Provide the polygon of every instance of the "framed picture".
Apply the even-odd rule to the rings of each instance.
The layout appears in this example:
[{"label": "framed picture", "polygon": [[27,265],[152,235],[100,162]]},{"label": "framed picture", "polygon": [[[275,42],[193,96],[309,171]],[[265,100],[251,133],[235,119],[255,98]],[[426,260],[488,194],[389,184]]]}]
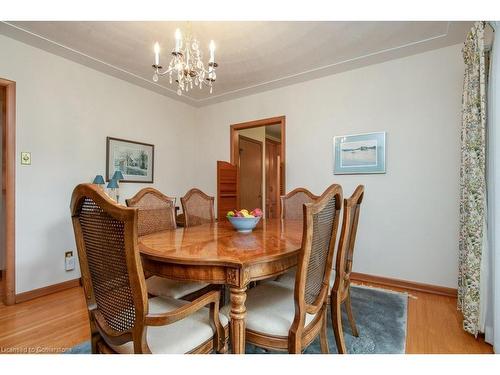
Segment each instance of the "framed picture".
[{"label": "framed picture", "polygon": [[352,135],[338,136],[334,137],[334,174],[367,174],[386,173],[385,160],[385,144],[386,132],[376,132],[370,133]]},{"label": "framed picture", "polygon": [[153,183],[154,173],[154,145],[122,139],[107,137],[106,152],[106,180],[109,181],[115,171],[121,171],[125,179],[119,182]]}]

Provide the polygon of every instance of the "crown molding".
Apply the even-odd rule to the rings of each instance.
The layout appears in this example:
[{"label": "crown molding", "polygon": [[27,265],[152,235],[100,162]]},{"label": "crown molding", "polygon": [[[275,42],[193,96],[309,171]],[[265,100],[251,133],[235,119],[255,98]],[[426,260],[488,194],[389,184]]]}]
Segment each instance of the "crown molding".
[{"label": "crown molding", "polygon": [[67,46],[61,44],[6,21],[1,21],[0,26],[0,33],[6,36],[68,59],[101,72],[115,77],[176,100],[195,107],[201,107],[246,96],[327,76],[387,61],[425,52],[463,42],[454,36],[450,37],[450,28],[451,22],[448,22],[444,31],[431,37],[394,47],[359,56],[291,75],[226,92],[201,99],[196,99],[185,94],[178,96],[175,90],[144,78],[126,70],[93,57]]}]

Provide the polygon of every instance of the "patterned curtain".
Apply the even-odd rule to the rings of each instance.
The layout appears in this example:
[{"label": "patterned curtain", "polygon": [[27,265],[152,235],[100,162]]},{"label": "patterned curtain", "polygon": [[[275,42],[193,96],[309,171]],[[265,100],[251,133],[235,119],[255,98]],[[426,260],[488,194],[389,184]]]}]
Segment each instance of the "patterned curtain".
[{"label": "patterned curtain", "polygon": [[480,283],[481,257],[486,241],[486,174],[485,164],[486,142],[486,74],[484,40],[485,22],[476,22],[466,39],[463,50],[465,69],[462,105],[461,152],[460,192],[460,228],[459,253],[458,306],[464,317],[463,326],[466,331],[475,335],[480,331],[479,319],[480,315]]}]

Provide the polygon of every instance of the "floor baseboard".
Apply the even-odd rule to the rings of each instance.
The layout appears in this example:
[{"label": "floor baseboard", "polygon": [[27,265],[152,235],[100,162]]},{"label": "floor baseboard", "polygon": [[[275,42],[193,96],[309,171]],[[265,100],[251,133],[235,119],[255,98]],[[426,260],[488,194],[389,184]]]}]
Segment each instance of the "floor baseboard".
[{"label": "floor baseboard", "polygon": [[81,285],[79,277],[78,279],[74,279],[70,280],[60,283],[48,286],[22,293],[16,294],[15,299],[15,303],[21,303],[36,298],[68,289],[79,286]]},{"label": "floor baseboard", "polygon": [[408,290],[412,291],[416,291],[439,295],[451,297],[457,297],[457,289],[421,283],[378,276],[367,274],[352,272],[351,275],[351,280],[354,282],[367,282],[381,285],[382,286],[402,288]]}]

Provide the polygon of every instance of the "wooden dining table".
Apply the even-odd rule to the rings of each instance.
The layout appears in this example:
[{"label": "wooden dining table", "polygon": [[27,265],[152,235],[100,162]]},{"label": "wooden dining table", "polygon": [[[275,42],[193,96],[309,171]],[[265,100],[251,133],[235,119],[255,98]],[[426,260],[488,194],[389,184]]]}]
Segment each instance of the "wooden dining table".
[{"label": "wooden dining table", "polygon": [[296,265],[302,238],[302,222],[277,219],[261,220],[252,233],[240,233],[234,230],[230,223],[225,221],[150,234],[139,238],[139,246],[144,270],[155,275],[177,280],[206,282],[212,284],[223,284],[228,286],[230,291],[230,327],[231,345],[233,353],[245,353],[246,309],[245,305],[247,288],[250,282],[274,277],[283,273]]}]

